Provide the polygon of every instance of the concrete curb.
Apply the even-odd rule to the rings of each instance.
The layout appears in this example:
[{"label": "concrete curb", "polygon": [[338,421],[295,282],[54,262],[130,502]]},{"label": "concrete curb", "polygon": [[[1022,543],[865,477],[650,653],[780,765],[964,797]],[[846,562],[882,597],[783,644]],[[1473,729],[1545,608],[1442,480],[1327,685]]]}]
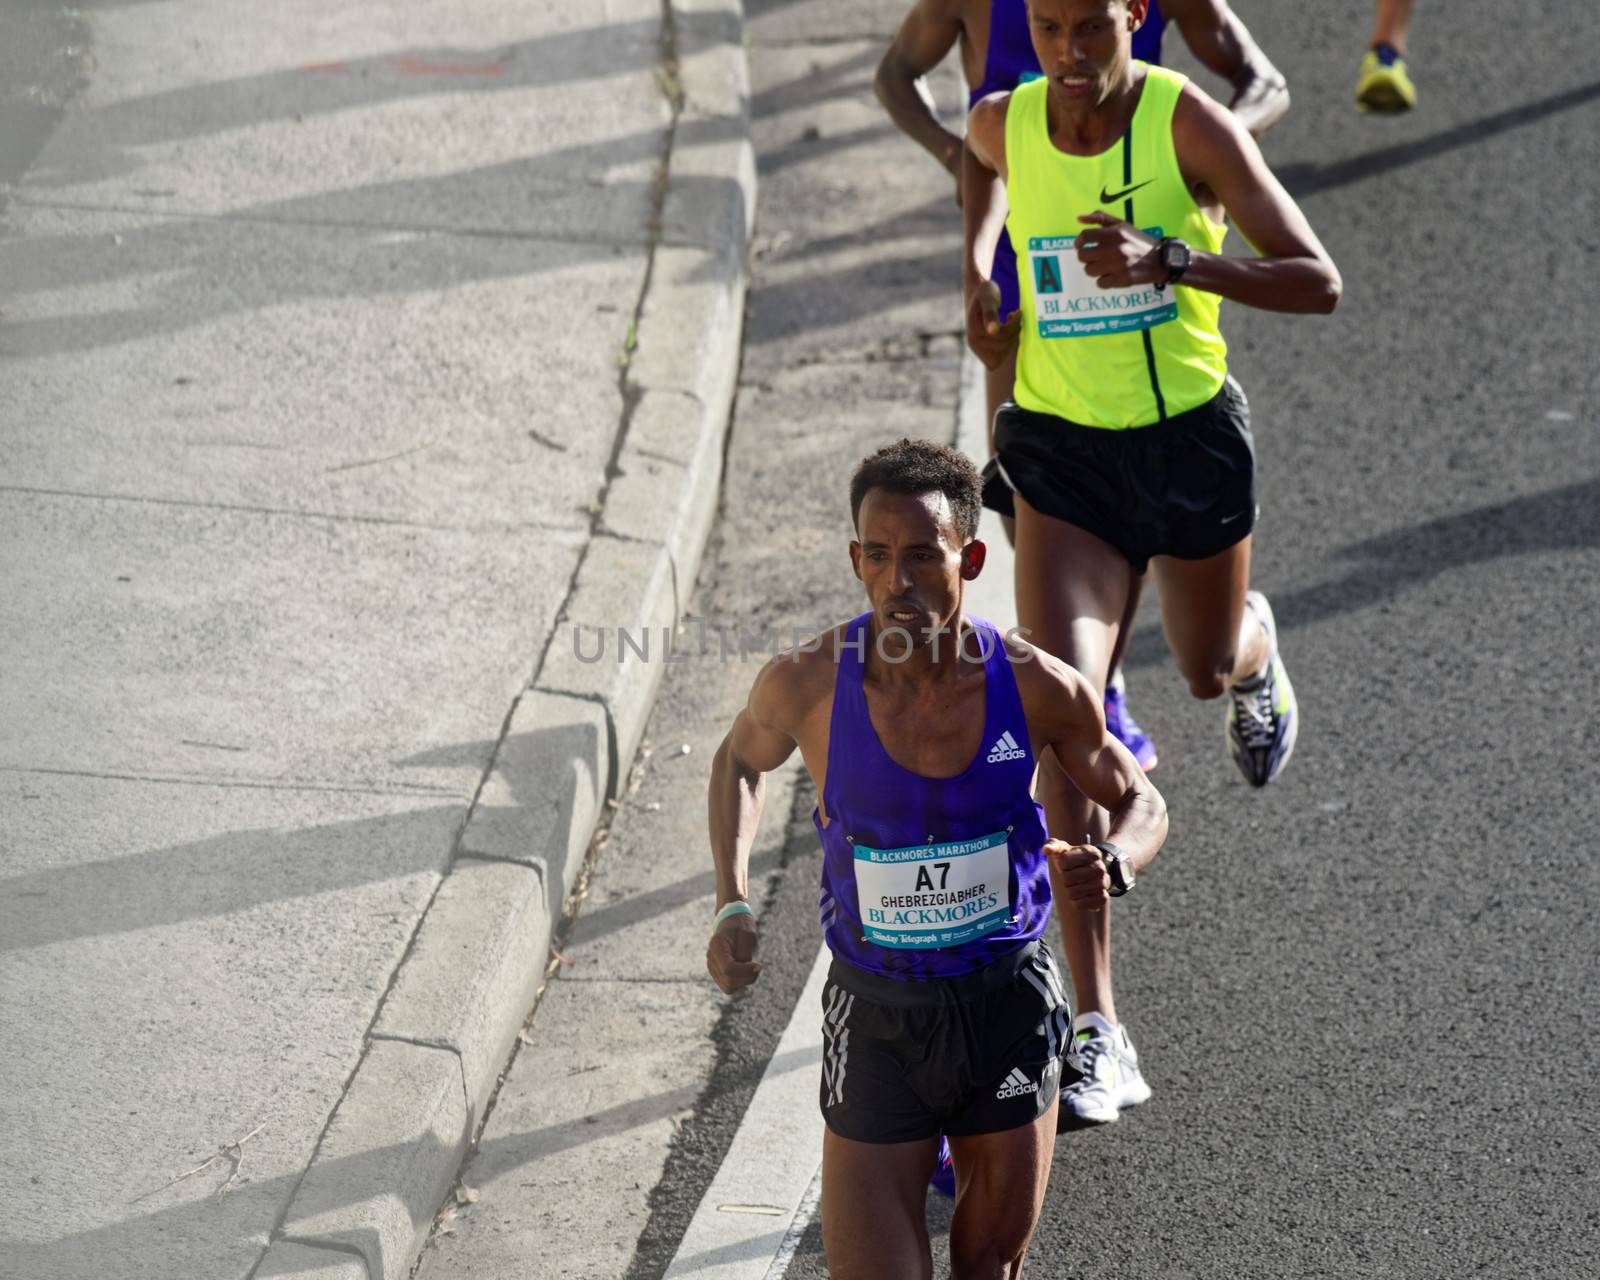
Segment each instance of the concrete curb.
[{"label": "concrete curb", "polygon": [[[376,1016],[365,1051],[255,1276],[323,1275],[403,1280],[410,1272],[479,1124],[542,978],[553,930],[608,798],[621,787],[660,685],[663,652],[685,609],[713,520],[741,350],[748,242],[755,215],[755,178],[741,0],[671,0],[674,63],[663,78],[679,104],[658,231],[629,370],[632,397],[603,511],[537,676],[513,710],[450,867]],[[617,661],[618,629],[637,643],[649,636],[649,660]],[[607,636],[602,660],[590,660],[600,634]]]},{"label": "concrete curb", "polygon": [[[470,1137],[469,1116],[459,1058],[448,1049],[376,1040],[368,1048],[295,1195],[276,1249],[288,1243],[343,1251],[362,1260],[370,1277],[399,1278],[409,1274],[424,1233],[454,1180],[460,1154]],[[269,1248],[267,1262],[278,1265]]]},{"label": "concrete curb", "polygon": [[361,1258],[352,1253],[296,1244],[285,1241],[272,1247],[268,1258],[255,1274],[255,1280],[288,1280],[292,1277],[302,1280],[367,1280],[368,1272]]}]

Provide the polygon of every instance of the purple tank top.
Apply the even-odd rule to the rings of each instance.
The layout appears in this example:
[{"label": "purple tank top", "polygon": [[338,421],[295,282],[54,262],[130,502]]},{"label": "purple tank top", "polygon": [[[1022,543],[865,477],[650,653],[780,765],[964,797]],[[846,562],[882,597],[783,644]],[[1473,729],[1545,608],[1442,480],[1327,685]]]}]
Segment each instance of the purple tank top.
[{"label": "purple tank top", "polygon": [[970,974],[1042,935],[1052,902],[1042,846],[1047,838],[1043,811],[1030,795],[1035,764],[1020,698],[1001,635],[990,623],[968,616],[985,654],[985,727],[977,754],[961,775],[936,780],[905,770],[890,759],[871,722],[863,682],[871,613],[849,622],[837,669],[823,801],[830,820],[824,828],[820,811],[813,814],[824,852],[819,906],[826,942],[835,957],[863,970],[901,980],[926,980]]},{"label": "purple tank top", "polygon": [[[990,24],[983,81],[970,95],[969,107],[990,93],[1012,89],[1041,75],[1040,68],[1031,42],[1025,0],[991,0]],[[1146,21],[1133,36],[1132,58],[1160,65],[1162,35],[1165,23],[1158,0],[1151,0]]]}]

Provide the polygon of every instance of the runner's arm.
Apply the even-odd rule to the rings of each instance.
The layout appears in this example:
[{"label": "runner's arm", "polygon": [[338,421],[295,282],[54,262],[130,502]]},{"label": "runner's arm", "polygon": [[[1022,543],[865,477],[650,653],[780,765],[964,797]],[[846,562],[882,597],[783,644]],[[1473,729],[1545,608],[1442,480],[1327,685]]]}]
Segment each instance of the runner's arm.
[{"label": "runner's arm", "polygon": [[897,127],[925,149],[960,183],[962,139],[942,124],[925,79],[957,43],[963,32],[960,0],[916,0],[879,64],[874,81],[875,93]]},{"label": "runner's arm", "polygon": [[1246,258],[1195,251],[1181,286],[1214,292],[1227,299],[1266,310],[1300,313],[1332,313],[1343,291],[1340,274],[1299,207],[1270,170],[1254,140],[1235,117],[1210,98],[1189,88],[1181,96],[1173,121],[1173,135],[1181,169],[1189,181],[1209,187],[1243,236],[1260,257]]},{"label": "runner's arm", "polygon": [[[1237,302],[1265,310],[1294,313],[1328,313],[1335,309],[1343,289],[1340,274],[1299,208],[1268,168],[1255,141],[1232,114],[1192,86],[1185,86],[1173,118],[1173,138],[1182,175],[1203,205],[1214,195],[1258,256],[1249,258],[1191,250],[1191,261],[1178,286],[1207,291]],[[1155,239],[1137,228],[1104,212],[1080,215],[1078,221],[1097,230],[1077,236],[1077,256],[1102,289],[1168,282]]]},{"label": "runner's arm", "polygon": [[996,368],[1003,362],[1017,338],[1021,314],[1013,314],[1003,326],[999,318],[1000,293],[992,278],[994,259],[1008,210],[1003,177],[1006,115],[1010,93],[992,94],[976,104],[969,116],[967,139],[963,154],[962,197],[964,232],[964,273],[967,343],[988,368]]},{"label": "runner's arm", "polygon": [[1228,105],[1255,138],[1259,138],[1289,110],[1290,98],[1285,78],[1265,55],[1226,0],[1163,0],[1163,13],[1178,26],[1190,50],[1202,64],[1234,85],[1234,93]]},{"label": "runner's arm", "polygon": [[[708,794],[708,818],[715,874],[717,911],[731,903],[748,903],[748,863],[764,805],[765,774],[780,766],[794,751],[797,741],[781,725],[789,723],[795,665],[778,657],[759,673],[747,702],[713,757]],[[758,936],[753,915],[739,913],[715,925],[707,950],[707,968],[725,993],[754,983],[762,967],[754,959]]]},{"label": "runner's arm", "polygon": [[[1143,872],[1159,851],[1167,831],[1166,804],[1125,746],[1107,731],[1102,701],[1086,678],[1060,662],[1049,677],[1057,684],[1058,696],[1052,699],[1053,713],[1045,717],[1046,742],[1070,780],[1090,800],[1107,811],[1111,821],[1106,840],[1122,848],[1133,860],[1135,872]],[[1062,832],[1061,836],[1076,838],[1077,832]]]},{"label": "runner's arm", "polygon": [[[1131,858],[1136,875],[1143,873],[1160,849],[1168,828],[1165,802],[1125,747],[1106,731],[1102,701],[1082,674],[1035,648],[1029,661],[1015,667],[1029,687],[1029,721],[1036,738],[1036,755],[1049,748],[1068,777],[1081,792],[1110,815],[1110,825],[1105,841],[1116,845]],[[1100,851],[1087,842],[1088,832],[1065,831],[1047,844],[1046,851],[1056,862],[1068,894],[1079,909],[1098,909],[1107,901],[1110,881]]]}]

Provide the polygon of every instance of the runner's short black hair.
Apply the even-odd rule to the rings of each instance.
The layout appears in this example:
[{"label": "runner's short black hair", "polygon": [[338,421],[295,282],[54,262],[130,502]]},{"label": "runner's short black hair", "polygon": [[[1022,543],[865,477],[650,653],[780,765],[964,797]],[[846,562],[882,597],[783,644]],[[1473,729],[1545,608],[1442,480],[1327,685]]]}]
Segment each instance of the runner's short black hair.
[{"label": "runner's short black hair", "polygon": [[879,488],[896,493],[913,495],[935,491],[943,492],[951,506],[955,530],[963,545],[976,539],[981,508],[981,475],[967,455],[953,448],[924,439],[901,438],[862,461],[853,475],[850,492],[852,519],[859,533],[859,511],[868,491]]}]

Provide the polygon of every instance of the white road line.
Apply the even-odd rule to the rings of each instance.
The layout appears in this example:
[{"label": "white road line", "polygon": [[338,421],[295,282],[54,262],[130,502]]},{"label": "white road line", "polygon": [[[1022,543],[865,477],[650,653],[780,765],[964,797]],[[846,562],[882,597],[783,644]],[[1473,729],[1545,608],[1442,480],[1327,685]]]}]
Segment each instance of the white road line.
[{"label": "white road line", "polygon": [[[782,1280],[819,1203],[823,1124],[817,1105],[823,1043],[821,1009],[830,953],[821,947],[806,985],[725,1158],[685,1234],[664,1280]],[[984,573],[967,587],[966,602],[971,610],[1004,629],[1014,624],[1013,558],[998,516],[985,510],[979,533],[990,549]],[[981,464],[987,457],[983,368],[968,351],[963,359],[957,408],[957,446]]]},{"label": "white road line", "polygon": [[760,1280],[783,1274],[815,1209],[816,1197],[810,1194],[820,1171],[823,1129],[818,1100],[823,1041],[821,1007],[831,954],[822,947],[795,1009],[722,1164],[689,1226],[664,1280],[695,1277],[707,1280]]},{"label": "white road line", "polygon": [[800,1244],[806,1229],[815,1215],[820,1202],[821,1188],[821,1170],[820,1165],[798,1208],[791,1226],[769,1268],[763,1280],[783,1280]]}]

